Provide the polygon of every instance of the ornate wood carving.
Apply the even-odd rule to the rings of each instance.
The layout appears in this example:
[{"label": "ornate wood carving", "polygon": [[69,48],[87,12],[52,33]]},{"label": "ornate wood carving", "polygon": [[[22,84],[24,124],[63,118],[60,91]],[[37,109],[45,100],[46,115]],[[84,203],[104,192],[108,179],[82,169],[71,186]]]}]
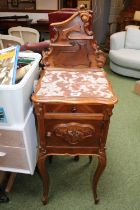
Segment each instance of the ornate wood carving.
[{"label": "ornate wood carving", "polygon": [[87,124],[83,124],[72,122],[73,123],[62,124],[64,123],[60,124],[59,124],[54,127],[54,132],[57,137],[61,137],[65,139],[69,144],[73,144],[73,145],[77,144],[81,141],[88,138],[93,136],[95,132],[95,128],[91,125]]},{"label": "ornate wood carving", "polygon": [[106,107],[104,111],[104,120],[109,120],[112,114],[112,107]]},{"label": "ornate wood carving", "polygon": [[82,5],[81,4],[79,13],[82,21],[83,21],[84,25],[84,29],[87,35],[92,36],[93,35],[93,31],[89,31],[89,20],[91,17],[91,16],[87,11],[87,9],[86,11],[84,5]]},{"label": "ornate wood carving", "polygon": [[43,105],[40,103],[36,103],[35,106],[35,112],[38,118],[39,117],[43,117]]},{"label": "ornate wood carving", "polygon": [[73,67],[77,68],[86,67],[102,68],[104,65],[106,61],[106,56],[99,48],[96,41],[94,35],[92,30],[91,32],[89,25],[91,25],[91,11],[85,10],[84,6],[81,6],[79,11],[75,12],[70,18],[64,21],[56,23],[52,23],[51,25],[52,26],[55,33],[54,37],[51,41],[50,47],[50,51],[43,53],[42,63],[46,66],[57,67],[65,67],[69,68]]},{"label": "ornate wood carving", "polygon": [[39,156],[37,165],[43,182],[43,203],[46,204],[48,200],[49,181],[45,163],[46,159],[46,156],[59,155],[92,155],[98,157],[98,165],[93,178],[93,192],[95,203],[98,203],[99,200],[97,196],[97,183],[106,166],[106,160],[105,145],[109,126],[110,118],[114,104],[117,102],[117,97],[113,94],[111,84],[107,81],[105,73],[97,67],[102,67],[105,62],[104,54],[100,51],[94,38],[88,27],[88,21],[90,17],[88,12],[83,9],[74,14],[72,17],[65,21],[53,24],[57,34],[52,43],[49,52],[45,52],[43,56],[43,62],[46,66],[50,65],[51,68],[46,68],[46,71],[43,71],[35,92],[32,97],[35,107],[35,111],[37,116],[39,139]]}]

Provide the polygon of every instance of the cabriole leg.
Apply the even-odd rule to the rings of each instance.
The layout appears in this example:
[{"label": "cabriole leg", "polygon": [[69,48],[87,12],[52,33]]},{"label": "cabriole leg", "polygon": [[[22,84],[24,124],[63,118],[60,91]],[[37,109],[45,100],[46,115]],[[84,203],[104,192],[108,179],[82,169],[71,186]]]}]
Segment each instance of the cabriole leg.
[{"label": "cabriole leg", "polygon": [[106,166],[106,155],[105,151],[101,153],[100,153],[98,157],[98,165],[93,178],[93,193],[95,204],[98,204],[99,200],[98,196],[97,195],[97,186],[99,179],[103,172]]}]

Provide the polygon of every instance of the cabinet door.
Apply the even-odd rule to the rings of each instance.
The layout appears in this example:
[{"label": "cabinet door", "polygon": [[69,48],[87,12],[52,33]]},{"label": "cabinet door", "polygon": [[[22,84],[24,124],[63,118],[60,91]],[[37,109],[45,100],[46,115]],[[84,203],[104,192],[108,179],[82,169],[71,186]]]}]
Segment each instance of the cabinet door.
[{"label": "cabinet door", "polygon": [[94,120],[68,120],[58,120],[54,119],[56,120],[47,120],[45,124],[46,126],[46,143],[48,147],[73,147],[80,147],[84,148],[88,147],[95,148],[100,148],[101,139],[103,134],[103,129],[102,122]]}]

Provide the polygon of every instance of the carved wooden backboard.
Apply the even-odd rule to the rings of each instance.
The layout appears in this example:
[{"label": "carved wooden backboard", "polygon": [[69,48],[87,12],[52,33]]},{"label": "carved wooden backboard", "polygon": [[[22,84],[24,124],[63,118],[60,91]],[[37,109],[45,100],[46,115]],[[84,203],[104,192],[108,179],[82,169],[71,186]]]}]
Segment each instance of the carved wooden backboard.
[{"label": "carved wooden backboard", "polygon": [[89,24],[91,19],[92,12],[88,10],[85,10],[84,6],[80,6],[82,7],[76,12],[68,19],[64,21],[56,23],[52,23],[51,25],[53,28],[55,32],[55,37],[51,41],[51,46],[49,52],[47,52],[43,53],[43,57],[42,61],[45,66],[58,67],[64,67],[68,68],[70,67],[77,68],[88,67],[86,68],[92,67],[96,68],[97,67],[103,67],[106,59],[104,53],[100,51],[97,45],[94,35],[92,31],[89,31]]}]

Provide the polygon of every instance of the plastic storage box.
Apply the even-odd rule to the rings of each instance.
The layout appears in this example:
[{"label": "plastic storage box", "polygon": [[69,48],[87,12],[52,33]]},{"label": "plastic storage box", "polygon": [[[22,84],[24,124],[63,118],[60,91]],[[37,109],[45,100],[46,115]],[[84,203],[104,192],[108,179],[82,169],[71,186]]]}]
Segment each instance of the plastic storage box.
[{"label": "plastic storage box", "polygon": [[34,81],[38,79],[39,73],[39,62],[41,58],[41,55],[37,53],[33,53],[21,52],[20,51],[19,56],[22,57],[34,58],[33,64],[30,70],[28,71],[20,82],[14,85],[0,85],[0,126],[19,126],[24,123],[27,114],[32,104],[31,101],[31,95],[33,91]]},{"label": "plastic storage box", "polygon": [[35,121],[32,107],[31,107],[28,112],[25,120],[23,124],[17,127],[11,126],[12,127],[6,126],[0,126],[0,170],[2,171],[19,172],[17,173],[33,174],[36,165],[37,157],[37,137],[36,132]]}]

